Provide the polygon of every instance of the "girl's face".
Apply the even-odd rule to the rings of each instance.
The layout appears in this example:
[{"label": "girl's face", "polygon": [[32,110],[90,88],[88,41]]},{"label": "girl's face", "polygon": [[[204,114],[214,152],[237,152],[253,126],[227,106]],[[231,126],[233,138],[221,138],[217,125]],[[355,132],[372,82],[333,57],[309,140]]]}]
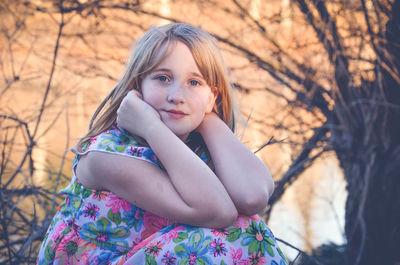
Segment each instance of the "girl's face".
[{"label": "girl's face", "polygon": [[190,132],[194,131],[201,123],[206,113],[211,113],[215,100],[215,96],[203,78],[189,49],[186,45],[176,40],[169,48],[165,57],[156,68],[143,79],[141,86],[143,96],[143,100],[149,104],[158,111],[162,120],[170,130],[185,142]]}]

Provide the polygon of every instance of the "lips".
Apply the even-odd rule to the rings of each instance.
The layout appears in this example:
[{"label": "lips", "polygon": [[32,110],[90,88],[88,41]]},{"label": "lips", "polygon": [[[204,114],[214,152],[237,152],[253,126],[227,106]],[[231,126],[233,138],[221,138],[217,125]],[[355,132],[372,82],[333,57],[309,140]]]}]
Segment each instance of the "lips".
[{"label": "lips", "polygon": [[179,119],[184,118],[187,114],[179,110],[172,109],[170,110],[165,110],[165,111],[168,115],[171,118],[175,119]]},{"label": "lips", "polygon": [[181,114],[185,115],[187,114],[183,112],[178,110],[170,109],[172,110],[165,110],[168,112],[177,114]]}]

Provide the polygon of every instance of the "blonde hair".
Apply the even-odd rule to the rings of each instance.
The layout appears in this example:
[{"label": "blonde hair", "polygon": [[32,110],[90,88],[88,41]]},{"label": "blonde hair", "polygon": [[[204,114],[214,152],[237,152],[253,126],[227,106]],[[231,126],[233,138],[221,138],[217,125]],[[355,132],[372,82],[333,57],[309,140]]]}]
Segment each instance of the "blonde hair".
[{"label": "blonde hair", "polygon": [[[219,48],[216,43],[215,39],[208,33],[196,27],[187,24],[179,23],[173,23],[153,28],[146,32],[142,38],[137,43],[130,60],[121,79],[114,88],[100,104],[90,121],[88,133],[80,139],[75,148],[81,150],[82,146],[92,138],[116,125],[117,110],[122,100],[132,88],[141,92],[141,82],[145,76],[149,73],[163,60],[170,45],[175,41],[179,41],[185,44],[190,50],[201,73],[208,85],[217,95],[213,111],[234,131],[235,127],[231,96],[231,86],[229,82],[226,68]],[[148,145],[141,137],[133,136],[136,141],[141,144]]]}]

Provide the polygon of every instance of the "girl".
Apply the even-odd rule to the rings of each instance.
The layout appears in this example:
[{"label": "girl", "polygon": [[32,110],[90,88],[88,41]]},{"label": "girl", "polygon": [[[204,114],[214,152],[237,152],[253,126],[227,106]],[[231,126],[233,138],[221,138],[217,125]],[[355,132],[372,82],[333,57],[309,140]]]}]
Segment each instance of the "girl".
[{"label": "girl", "polygon": [[89,131],[79,142],[75,148],[76,156],[73,166],[73,176],[70,185],[61,191],[66,197],[53,220],[44,239],[38,258],[37,264],[287,264],[270,230],[256,214],[264,209],[273,190],[273,181],[265,165],[234,136],[234,120],[231,103],[230,88],[221,54],[213,38],[207,33],[198,28],[184,24],[170,24],[149,30],[137,44],[123,77],[99,107],[92,118]]}]

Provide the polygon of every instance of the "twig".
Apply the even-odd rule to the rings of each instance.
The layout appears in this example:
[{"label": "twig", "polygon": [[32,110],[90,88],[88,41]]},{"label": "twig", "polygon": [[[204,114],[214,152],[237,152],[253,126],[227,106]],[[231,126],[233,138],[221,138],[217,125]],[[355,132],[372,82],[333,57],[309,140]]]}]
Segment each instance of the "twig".
[{"label": "twig", "polygon": [[275,141],[274,136],[270,136],[272,137],[269,139],[267,143],[265,143],[255,151],[253,152],[256,153],[258,152],[268,145],[274,144],[277,143],[283,143],[287,138],[280,140],[276,140]]},{"label": "twig", "polygon": [[54,72],[55,72],[56,62],[58,53],[59,45],[62,34],[63,29],[65,25],[64,18],[63,0],[60,0],[59,3],[60,5],[61,21],[59,24],[59,28],[57,36],[54,50],[53,54],[53,58],[52,65],[49,78],[44,96],[42,102],[40,110],[33,133],[33,137],[35,137],[44,111],[45,106],[51,86],[52,81]]},{"label": "twig", "polygon": [[248,116],[245,124],[241,134],[240,133],[239,139],[241,139],[241,141],[243,137],[247,127],[250,119],[254,109],[253,106],[250,111],[250,114]]},{"label": "twig", "polygon": [[304,255],[312,259],[319,265],[323,265],[323,264],[319,262],[319,261],[312,257],[307,254],[307,253],[296,247],[284,240],[279,238],[274,238],[278,241],[292,248],[299,252],[293,261],[291,261],[289,265],[294,264],[294,263],[298,258],[300,255]]}]

